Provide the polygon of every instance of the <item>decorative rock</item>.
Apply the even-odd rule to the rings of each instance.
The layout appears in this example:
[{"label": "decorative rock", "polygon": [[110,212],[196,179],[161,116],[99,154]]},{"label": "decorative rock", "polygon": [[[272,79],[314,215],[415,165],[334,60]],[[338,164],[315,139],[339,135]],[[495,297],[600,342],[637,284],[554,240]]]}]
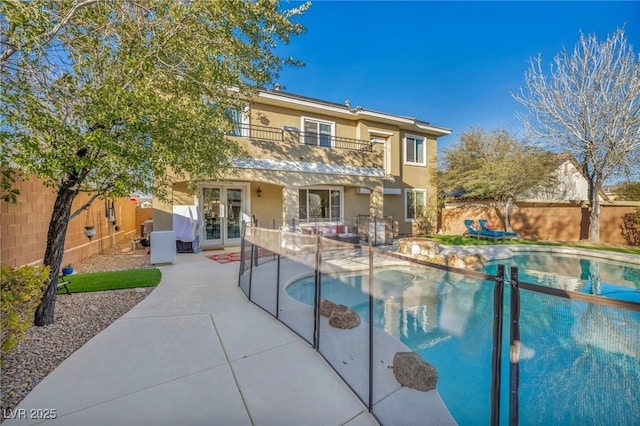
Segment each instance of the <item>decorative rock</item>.
[{"label": "decorative rock", "polygon": [[456,254],[446,255],[440,254],[440,247],[437,241],[426,238],[403,238],[399,240],[397,253],[409,256],[432,263],[449,266],[455,268],[461,269],[480,270],[486,265],[487,259],[481,254],[472,254],[461,256]]},{"label": "decorative rock", "polygon": [[414,256],[423,255],[423,256],[437,254],[440,252],[439,243],[434,240],[426,238],[403,238],[399,240],[398,247],[398,252],[402,254]]},{"label": "decorative rock", "polygon": [[467,265],[466,264],[464,260],[457,255],[456,254],[452,254],[448,257],[447,264],[449,266],[455,268],[465,269]]},{"label": "decorative rock", "polygon": [[361,321],[359,315],[348,307],[344,305],[339,304],[334,306],[333,310],[329,319],[329,325],[335,328],[344,329],[349,329],[357,327]]},{"label": "decorative rock", "polygon": [[421,359],[417,353],[413,352],[399,352],[395,354],[393,361],[393,372],[397,381],[403,386],[425,392],[436,388],[438,377],[437,370],[430,364]]},{"label": "decorative rock", "polygon": [[429,255],[422,255],[416,256],[416,258],[427,261],[428,262],[441,265],[446,265],[447,263],[447,258],[445,255],[439,254],[433,254]]},{"label": "decorative rock", "polygon": [[335,303],[329,300],[322,298],[320,301],[320,315],[326,317],[330,317],[336,305]]},{"label": "decorative rock", "polygon": [[481,269],[486,265],[487,261],[485,257],[481,254],[470,254],[463,257],[463,260],[465,264],[467,269],[477,270]]}]

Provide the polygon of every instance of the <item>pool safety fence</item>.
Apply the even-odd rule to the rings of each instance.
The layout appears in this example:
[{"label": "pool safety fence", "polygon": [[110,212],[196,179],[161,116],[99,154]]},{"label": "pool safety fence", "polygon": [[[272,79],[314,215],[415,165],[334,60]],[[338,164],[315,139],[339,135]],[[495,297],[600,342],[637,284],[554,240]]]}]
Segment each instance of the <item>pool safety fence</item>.
[{"label": "pool safety fence", "polygon": [[[374,247],[376,237],[354,244],[322,232],[302,232],[300,222],[278,223],[244,224],[242,235],[239,286],[251,302],[265,310],[314,347],[381,424],[547,424],[551,423],[580,424],[608,424],[614,411],[627,410],[627,414],[614,415],[619,424],[633,424],[632,416],[639,411],[637,374],[630,378],[620,376],[630,363],[637,371],[640,354],[637,331],[640,324],[640,304],[518,281],[518,270],[500,264],[495,275],[429,263]],[[403,374],[395,355],[414,351],[438,370],[437,387],[432,391],[433,377],[425,377],[424,372]],[[560,332],[577,343],[573,346],[556,336]],[[461,353],[471,365],[466,368],[456,357]],[[549,404],[552,398],[563,404]]]},{"label": "pool safety fence", "polygon": [[258,221],[254,218],[252,222],[254,227],[265,229],[277,229],[291,233],[297,233],[307,235],[321,235],[329,239],[356,244],[367,244],[371,241],[373,246],[392,245],[395,233],[393,216],[378,217],[365,215],[359,215],[354,217],[332,218],[293,219],[285,221],[273,219],[268,221]]}]

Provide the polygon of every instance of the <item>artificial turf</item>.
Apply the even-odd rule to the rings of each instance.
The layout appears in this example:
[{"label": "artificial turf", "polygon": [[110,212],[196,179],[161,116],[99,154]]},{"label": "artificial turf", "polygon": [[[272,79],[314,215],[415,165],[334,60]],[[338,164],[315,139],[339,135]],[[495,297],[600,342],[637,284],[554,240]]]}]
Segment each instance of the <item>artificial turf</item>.
[{"label": "artificial turf", "polygon": [[[154,287],[160,282],[161,276],[161,272],[157,269],[134,269],[121,271],[103,272],[79,274],[72,274],[64,278],[71,283],[66,285],[71,293],[75,293],[101,291],[143,287]],[[66,294],[65,288],[58,288],[58,294]]]}]

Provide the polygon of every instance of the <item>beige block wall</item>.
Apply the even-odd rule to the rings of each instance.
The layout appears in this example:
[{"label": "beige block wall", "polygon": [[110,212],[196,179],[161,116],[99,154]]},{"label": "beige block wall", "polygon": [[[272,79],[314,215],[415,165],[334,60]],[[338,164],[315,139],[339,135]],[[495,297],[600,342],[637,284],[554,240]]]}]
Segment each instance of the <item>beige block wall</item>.
[{"label": "beige block wall", "polygon": [[[551,205],[547,203],[532,204],[534,203],[519,203],[512,216],[512,226],[513,230],[520,233],[522,237],[537,240],[568,241],[576,241],[588,239],[588,222],[589,210],[578,205]],[[463,219],[486,219],[498,230],[504,230],[502,223],[494,209],[489,207],[462,207],[458,208],[447,208],[442,210],[442,231],[447,234],[462,234],[465,230]],[[623,218],[625,214],[636,212],[637,206],[631,205],[612,205],[604,204],[601,209],[600,234],[600,242],[623,245],[627,243],[622,234]]]},{"label": "beige block wall", "polygon": [[[50,189],[45,187],[40,179],[31,176],[31,179],[16,182],[16,187],[21,191],[16,204],[0,201],[0,263],[15,267],[30,264],[41,264],[46,247],[47,234],[50,218],[55,200],[55,195]],[[110,233],[110,228],[105,214],[104,201],[96,200],[86,213],[84,212],[70,221],[66,238],[63,264],[76,263],[110,248],[113,239],[116,245],[125,244],[136,236],[136,205],[127,199],[118,199],[115,204],[117,224],[121,230]],[[87,194],[80,194],[73,203],[72,212],[88,200]],[[94,226],[97,232],[91,242],[84,234],[86,224]]]}]

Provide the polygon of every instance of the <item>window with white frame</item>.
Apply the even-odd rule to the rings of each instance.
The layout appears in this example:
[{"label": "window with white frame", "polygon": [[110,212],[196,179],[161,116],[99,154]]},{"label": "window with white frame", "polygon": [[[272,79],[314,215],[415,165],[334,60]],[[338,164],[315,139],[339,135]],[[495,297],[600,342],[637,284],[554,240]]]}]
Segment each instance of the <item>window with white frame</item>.
[{"label": "window with white frame", "polygon": [[331,221],[338,220],[342,217],[342,188],[311,187],[299,190],[299,220],[327,220]]},{"label": "window with white frame", "polygon": [[426,209],[426,189],[405,189],[405,200],[404,204],[405,208],[405,221],[410,222],[414,221],[418,218],[423,217]]},{"label": "window with white frame", "polygon": [[383,166],[386,175],[391,174],[391,157],[392,153],[391,148],[391,143],[389,138],[385,138],[377,136],[373,136],[369,139],[372,143],[376,143],[383,144],[384,149],[383,150]]},{"label": "window with white frame", "polygon": [[231,132],[229,132],[229,136],[238,136],[249,137],[249,107],[245,106],[244,108],[240,108],[232,107],[226,109],[225,111],[228,117],[235,125]]},{"label": "window with white frame", "polygon": [[416,165],[426,165],[426,141],[424,137],[406,134],[404,138],[405,158],[405,164]]},{"label": "window with white frame", "polygon": [[302,143],[309,145],[313,145],[327,147],[332,147],[332,138],[335,134],[335,123],[306,117],[302,117],[302,122],[303,136]]}]

